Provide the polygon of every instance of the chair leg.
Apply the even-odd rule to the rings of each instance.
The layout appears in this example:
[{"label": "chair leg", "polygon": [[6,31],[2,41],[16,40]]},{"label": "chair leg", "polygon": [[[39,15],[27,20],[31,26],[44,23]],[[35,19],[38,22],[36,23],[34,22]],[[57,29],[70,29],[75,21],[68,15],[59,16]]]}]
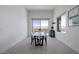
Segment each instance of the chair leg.
[{"label": "chair leg", "polygon": [[32,46],[33,39],[32,37],[31,40],[31,44]]},{"label": "chair leg", "polygon": [[31,46],[32,44],[32,39],[31,41]]},{"label": "chair leg", "polygon": [[45,42],[47,45],[47,38],[45,38]]}]

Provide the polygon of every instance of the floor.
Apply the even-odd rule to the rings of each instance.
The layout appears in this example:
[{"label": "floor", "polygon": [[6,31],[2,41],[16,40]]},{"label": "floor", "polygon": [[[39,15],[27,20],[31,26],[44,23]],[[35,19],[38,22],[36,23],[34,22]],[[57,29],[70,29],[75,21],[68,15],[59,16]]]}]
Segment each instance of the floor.
[{"label": "floor", "polygon": [[77,52],[73,50],[69,47],[64,44],[58,40],[57,39],[48,37],[48,39],[47,46],[44,41],[44,46],[35,46],[33,42],[33,45],[30,44],[30,40],[32,39],[29,38],[22,41],[10,49],[3,53],[6,54],[77,54]]}]

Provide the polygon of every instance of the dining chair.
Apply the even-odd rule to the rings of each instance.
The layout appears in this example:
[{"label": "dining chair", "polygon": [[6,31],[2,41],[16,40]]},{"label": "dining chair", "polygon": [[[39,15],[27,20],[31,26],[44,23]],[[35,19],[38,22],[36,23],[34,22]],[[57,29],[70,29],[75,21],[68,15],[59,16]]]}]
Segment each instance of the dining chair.
[{"label": "dining chair", "polygon": [[45,40],[46,45],[47,43],[47,36],[45,36],[45,39],[44,37]]},{"label": "dining chair", "polygon": [[32,34],[31,37],[31,46],[34,40],[34,38]]},{"label": "dining chair", "polygon": [[40,36],[40,46],[43,46],[44,36]]},{"label": "dining chair", "polygon": [[39,36],[34,36],[35,44],[35,46],[38,46],[39,44],[39,40],[41,40],[37,37]]}]

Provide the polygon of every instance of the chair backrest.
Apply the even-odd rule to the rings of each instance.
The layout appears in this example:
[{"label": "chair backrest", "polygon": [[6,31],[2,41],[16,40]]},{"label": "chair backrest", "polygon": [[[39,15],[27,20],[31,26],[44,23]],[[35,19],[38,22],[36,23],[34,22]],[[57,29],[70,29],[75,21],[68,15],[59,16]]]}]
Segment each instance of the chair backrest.
[{"label": "chair backrest", "polygon": [[41,39],[44,39],[45,36],[40,36]]},{"label": "chair backrest", "polygon": [[38,36],[34,36],[34,39],[38,39]]}]

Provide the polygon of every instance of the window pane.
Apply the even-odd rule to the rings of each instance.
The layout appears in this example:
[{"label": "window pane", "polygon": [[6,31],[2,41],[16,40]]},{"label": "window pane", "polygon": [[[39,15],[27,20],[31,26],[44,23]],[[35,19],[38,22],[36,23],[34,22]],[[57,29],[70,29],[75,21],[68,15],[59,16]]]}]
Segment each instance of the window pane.
[{"label": "window pane", "polygon": [[41,26],[48,26],[48,20],[41,20]]},{"label": "window pane", "polygon": [[39,20],[33,20],[33,32],[38,31],[40,29],[41,25],[41,21]]},{"label": "window pane", "polygon": [[33,20],[33,28],[34,28],[37,29],[35,28],[39,29],[40,27],[41,21],[39,20]]},{"label": "window pane", "polygon": [[47,32],[48,28],[48,20],[41,20],[41,29],[43,32]]},{"label": "window pane", "polygon": [[33,20],[33,26],[40,26],[41,21],[39,20]]}]

